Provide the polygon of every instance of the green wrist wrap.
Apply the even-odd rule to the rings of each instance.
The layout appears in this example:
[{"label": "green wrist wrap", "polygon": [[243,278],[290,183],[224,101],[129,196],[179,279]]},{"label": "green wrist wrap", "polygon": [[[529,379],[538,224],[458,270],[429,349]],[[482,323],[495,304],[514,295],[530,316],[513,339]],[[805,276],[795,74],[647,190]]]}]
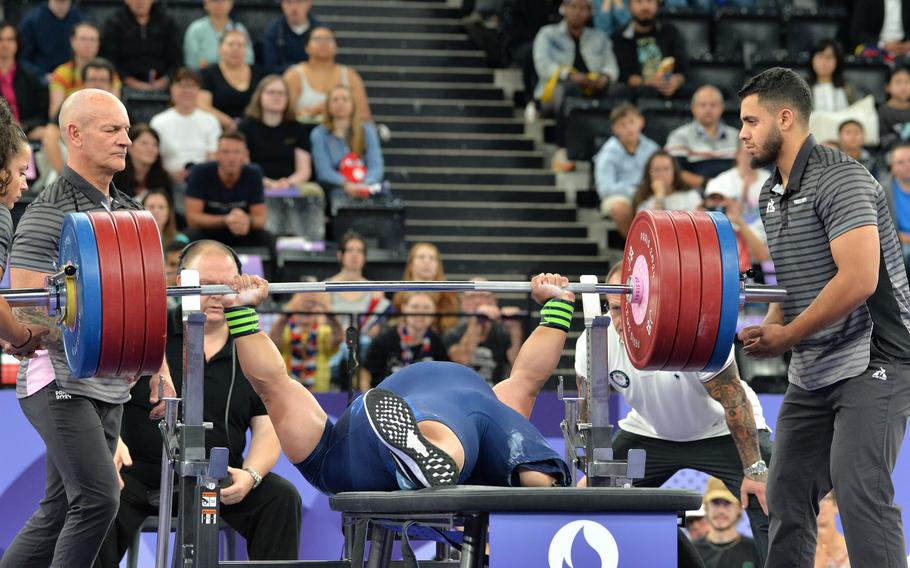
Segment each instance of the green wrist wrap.
[{"label": "green wrist wrap", "polygon": [[224,312],[230,335],[236,338],[256,333],[260,331],[259,326],[259,317],[254,308],[247,306],[225,308]]},{"label": "green wrist wrap", "polygon": [[553,298],[546,303],[541,310],[541,320],[540,325],[561,330],[565,332],[569,331],[573,314],[575,309],[574,303],[566,300]]}]

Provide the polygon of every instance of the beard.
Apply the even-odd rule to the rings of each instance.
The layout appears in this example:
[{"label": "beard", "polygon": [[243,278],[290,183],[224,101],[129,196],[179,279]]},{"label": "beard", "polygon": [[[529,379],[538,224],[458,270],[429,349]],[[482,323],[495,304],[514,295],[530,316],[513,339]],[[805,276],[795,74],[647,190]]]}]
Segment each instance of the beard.
[{"label": "beard", "polygon": [[759,150],[759,154],[753,155],[750,161],[750,166],[754,169],[764,168],[772,164],[777,162],[783,142],[782,134],[776,126],[766,141]]},{"label": "beard", "polygon": [[645,28],[649,28],[653,26],[656,20],[655,17],[646,18],[642,18],[633,16],[633,20],[640,26]]}]

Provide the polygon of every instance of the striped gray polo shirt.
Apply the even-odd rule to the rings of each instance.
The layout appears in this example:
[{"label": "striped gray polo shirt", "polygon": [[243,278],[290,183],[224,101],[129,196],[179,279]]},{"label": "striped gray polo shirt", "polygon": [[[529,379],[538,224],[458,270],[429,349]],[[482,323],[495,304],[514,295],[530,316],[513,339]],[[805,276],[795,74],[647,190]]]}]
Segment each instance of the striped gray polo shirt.
[{"label": "striped gray polo shirt", "polygon": [[[129,209],[136,210],[142,209],[141,205],[111,185],[110,189],[111,201],[107,204],[107,198],[98,190],[72,169],[66,167],[58,179],[44,189],[27,208],[17,226],[10,254],[10,267],[51,274],[55,272],[54,264],[57,260],[60,234],[65,215],[71,212],[85,212],[108,209],[115,210]],[[100,377],[85,379],[71,379],[62,342],[58,341],[47,345],[59,388],[71,394],[84,396],[110,403],[121,403],[129,400],[130,385],[121,377]],[[26,360],[20,366],[17,378],[17,398],[26,397],[26,371],[29,365]]]},{"label": "striped gray polo shirt", "polygon": [[883,189],[865,168],[841,152],[819,145],[810,135],[797,155],[786,189],[782,188],[778,169],[762,187],[759,206],[778,280],[788,291],[787,299],[782,303],[785,322],[789,323],[807,308],[837,272],[829,244],[835,238],[855,228],[871,225],[878,226],[881,252],[880,274],[877,289],[865,303],[843,319],[794,345],[788,380],[796,385],[809,390],[817,389],[863,373],[875,361],[910,360],[910,291],[899,242]]}]

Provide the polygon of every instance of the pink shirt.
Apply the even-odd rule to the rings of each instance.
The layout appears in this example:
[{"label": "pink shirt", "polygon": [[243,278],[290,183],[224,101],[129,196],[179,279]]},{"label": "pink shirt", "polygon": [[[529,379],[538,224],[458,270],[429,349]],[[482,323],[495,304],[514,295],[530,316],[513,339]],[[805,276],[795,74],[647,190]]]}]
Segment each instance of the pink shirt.
[{"label": "pink shirt", "polygon": [[5,74],[0,73],[0,95],[9,103],[13,117],[18,123],[20,120],[19,109],[13,84],[17,68],[15,62],[9,72]]},{"label": "pink shirt", "polygon": [[29,359],[26,374],[26,396],[30,396],[55,380],[55,372],[47,350],[37,350],[35,358]]}]

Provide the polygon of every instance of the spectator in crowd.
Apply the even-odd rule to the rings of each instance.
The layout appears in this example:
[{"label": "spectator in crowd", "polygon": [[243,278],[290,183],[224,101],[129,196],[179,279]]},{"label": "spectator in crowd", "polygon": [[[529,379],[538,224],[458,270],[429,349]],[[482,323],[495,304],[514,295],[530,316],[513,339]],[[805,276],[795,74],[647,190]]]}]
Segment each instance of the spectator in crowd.
[{"label": "spectator in crowd", "polygon": [[[402,281],[446,281],[442,257],[437,246],[428,242],[417,242],[410,249]],[[437,313],[453,314],[459,311],[459,302],[458,295],[454,292],[440,292],[432,294]],[[458,318],[454,315],[445,315],[436,318],[434,324],[434,330],[441,335],[458,323]],[[393,305],[396,311],[401,312],[403,308],[404,295],[397,292],[393,298]]]},{"label": "spectator in crowd", "polygon": [[741,142],[736,153],[735,166],[710,180],[705,188],[706,208],[722,208],[745,238],[752,262],[763,262],[769,258],[765,234],[759,211],[759,198],[761,189],[771,172],[763,168],[755,169],[751,168],[751,156]]},{"label": "spectator in crowd", "polygon": [[265,69],[268,73],[283,73],[287,68],[296,63],[308,60],[309,55],[306,49],[311,32],[317,28],[326,26],[310,13],[312,5],[312,0],[280,0],[282,15],[275,19],[266,31],[263,43],[263,62]]},{"label": "spectator in crowd", "polygon": [[178,231],[176,217],[172,201],[170,194],[160,189],[150,189],[141,196],[140,202],[145,209],[151,212],[155,219],[161,236],[163,249],[167,249],[171,243],[178,243],[185,246],[189,243],[188,238],[182,233]]},{"label": "spectator in crowd", "polygon": [[203,0],[203,5],[206,15],[190,23],[186,30],[183,40],[183,61],[185,66],[197,71],[220,61],[223,56],[219,47],[226,33],[230,31],[238,31],[243,35],[245,42],[243,60],[247,65],[252,65],[254,60],[254,54],[248,31],[243,24],[230,18],[230,14],[233,7],[233,0]]},{"label": "spectator in crowd", "polygon": [[646,163],[654,152],[660,149],[659,145],[641,133],[645,121],[634,104],[621,104],[611,110],[610,119],[613,135],[596,154],[593,160],[596,189],[601,200],[600,211],[614,220],[621,235],[626,237],[634,215],[632,198],[636,188],[641,181]]},{"label": "spectator in crowd", "polygon": [[659,21],[658,14],[659,4],[658,0],[629,0],[629,8],[633,21],[623,29],[617,31],[612,38],[613,48],[619,65],[620,75],[619,81],[627,86],[635,95],[663,98],[687,95],[684,88],[687,65],[687,56],[684,43],[677,30],[670,24]]},{"label": "spectator in crowd", "polygon": [[293,296],[273,323],[269,333],[270,337],[282,353],[290,376],[314,392],[328,392],[331,388],[330,380],[331,376],[330,362],[332,357],[337,352],[342,340],[344,333],[336,318],[325,313],[331,311],[331,299],[328,294],[318,293],[298,293]]},{"label": "spectator in crowd", "polygon": [[646,163],[642,180],[636,190],[632,202],[635,211],[650,209],[655,210],[694,210],[703,202],[699,190],[688,188],[683,180],[679,164],[666,150],[658,150],[652,154]]},{"label": "spectator in crowd", "polygon": [[513,63],[519,66],[522,72],[524,104],[526,108],[525,117],[529,120],[536,119],[538,113],[533,94],[538,81],[533,55],[533,46],[536,35],[542,27],[559,22],[561,18],[560,11],[562,0],[510,0],[505,3],[503,10],[503,32]]},{"label": "spectator in crowd", "polygon": [[210,113],[199,108],[197,102],[201,84],[198,74],[187,68],[181,68],[175,73],[170,88],[172,107],[152,117],[149,124],[159,134],[160,140],[160,152],[164,167],[174,180],[181,182],[186,180],[188,167],[193,164],[203,162],[214,157],[222,130],[217,118]]},{"label": "spectator in crowd", "polygon": [[[317,181],[328,189],[332,215],[334,216],[340,206],[347,202],[368,199],[380,200],[388,198],[389,194],[384,179],[384,164],[376,125],[363,119],[351,88],[339,85],[330,90],[325,106],[323,123],[315,127],[311,133],[312,154]],[[315,38],[321,30],[317,30],[311,38]]]},{"label": "spectator in crowd", "polygon": [[[65,98],[83,86],[82,72],[87,63],[97,57],[100,45],[100,37],[98,29],[95,25],[89,22],[80,22],[74,26],[71,33],[70,42],[72,50],[72,58],[56,67],[51,75],[49,85],[49,117],[53,120],[56,116]],[[119,79],[114,72],[113,91],[119,98],[121,85]]]},{"label": "spectator in crowd", "polygon": [[703,504],[696,510],[686,511],[685,520],[686,532],[691,542],[705,537],[711,529],[706,517],[704,505]]},{"label": "spectator in crowd", "polygon": [[765,232],[760,219],[748,223],[743,213],[744,203],[739,198],[738,191],[733,196],[718,192],[718,188],[712,188],[706,191],[704,201],[697,209],[724,213],[733,226],[738,245],[740,272],[748,271],[754,264],[759,264],[769,260],[770,256]]},{"label": "spectator in crowd", "polygon": [[901,58],[910,52],[910,0],[854,0],[852,14],[850,20],[850,38],[857,54],[875,56],[884,55],[891,58]]},{"label": "spectator in crowd", "polygon": [[808,83],[812,89],[813,111],[837,111],[845,109],[859,99],[859,95],[854,86],[845,80],[843,75],[844,65],[844,55],[839,43],[831,38],[821,42],[812,49],[808,77]]},{"label": "spectator in crowd", "polygon": [[905,265],[910,274],[910,143],[904,142],[895,146],[890,153],[890,175],[883,177],[881,184],[886,194],[902,248]]},{"label": "spectator in crowd", "polygon": [[70,0],[47,0],[47,2],[35,7],[25,15],[19,25],[20,47],[19,62],[23,68],[47,85],[55,68],[69,59],[71,55],[70,37],[76,24],[83,20],[83,16]]},{"label": "spectator in crowd", "polygon": [[179,67],[181,60],[181,43],[176,23],[163,7],[154,0],[124,0],[125,5],[112,14],[102,26],[101,54],[114,64],[126,87],[139,90],[162,90],[167,89],[169,78]]},{"label": "spectator in crowd", "polygon": [[[55,121],[47,124],[43,129],[41,140],[42,146],[41,151],[37,154],[39,171],[43,171],[43,185],[51,182],[55,176],[60,174],[63,170],[66,157],[67,149],[62,139],[59,127]],[[108,61],[102,58],[97,57],[87,61],[82,68],[80,74],[80,88],[99,89],[110,93],[119,98],[119,85],[113,65]]]},{"label": "spectator in crowd", "polygon": [[[332,281],[368,281],[363,272],[366,265],[367,255],[366,241],[360,234],[353,231],[349,231],[343,235],[336,255],[340,265],[340,271],[326,280]],[[365,314],[381,313],[389,308],[390,304],[382,292],[353,292],[334,292],[330,294],[331,308],[334,313]],[[372,336],[379,330],[372,325],[368,326],[361,325],[361,334],[366,330],[368,335]]]},{"label": "spectator in crowd", "polygon": [[[173,241],[164,248],[166,276],[166,282],[167,286],[176,286],[179,264],[179,259],[182,252],[186,245]],[[179,304],[176,297],[168,297],[168,308],[176,307]]]},{"label": "spectator in crowd", "polygon": [[131,196],[139,196],[151,190],[161,190],[170,196],[172,191],[172,181],[163,166],[160,151],[160,139],[157,132],[144,122],[131,126],[129,134],[132,144],[128,151],[125,169],[114,176],[114,182],[118,189]]},{"label": "spectator in crowd", "polygon": [[326,101],[332,88],[339,85],[347,87],[352,94],[353,98],[363,120],[369,120],[371,115],[366,92],[363,82],[357,71],[347,66],[336,63],[337,46],[334,32],[324,25],[311,29],[306,46],[307,58],[285,70],[283,77],[288,85],[291,104],[295,107],[298,118],[305,121],[318,122],[320,118],[326,116]]},{"label": "spectator in crowd", "polygon": [[853,119],[849,119],[840,124],[838,131],[838,146],[840,150],[865,167],[874,177],[878,178],[879,174],[878,169],[878,160],[869,151],[864,148],[865,131],[863,125],[859,122]]},{"label": "spectator in crowd", "polygon": [[[259,68],[248,64],[243,58],[249,40],[246,33],[238,29],[233,29],[222,33],[218,49],[221,59],[205,67],[199,74],[202,81],[202,89],[199,94],[199,108],[216,115],[224,132],[233,132],[237,127],[237,121],[242,117],[255,89],[262,77]],[[211,0],[207,3],[218,3],[222,0]]]},{"label": "spectator in crowd", "polygon": [[682,174],[682,179],[686,186],[693,188],[704,188],[708,180],[728,169],[733,165],[736,152],[739,145],[738,130],[722,122],[724,106],[723,94],[716,87],[705,85],[696,90],[691,102],[691,110],[694,120],[675,129],[669,134],[665,149],[678,161]]},{"label": "spectator in crowd", "polygon": [[432,295],[424,292],[407,292],[403,294],[402,315],[399,323],[386,325],[371,343],[360,379],[360,390],[365,391],[376,386],[384,379],[393,373],[413,363],[424,361],[448,361],[446,350],[440,337],[432,330],[434,315],[428,315],[437,312],[436,304]]},{"label": "spectator in crowd", "polygon": [[838,513],[838,507],[833,490],[821,499],[819,506],[819,511],[817,517],[818,533],[815,557],[815,566],[821,568],[850,568],[850,563],[845,538],[838,530],[836,520]]},{"label": "spectator in crowd", "polygon": [[[249,558],[255,560],[296,560],[298,556],[302,505],[300,495],[293,484],[271,471],[281,454],[280,443],[262,400],[253,391],[237,360],[233,336],[229,335],[220,296],[206,296],[201,299],[201,307],[206,316],[203,345],[206,355],[203,369],[205,386],[204,420],[213,426],[205,435],[206,455],[216,446],[229,448],[228,467],[229,483],[222,487],[220,513],[225,522],[245,538]],[[148,419],[150,390],[148,380],[139,380],[129,402],[125,403],[116,456],[133,465],[120,469],[122,485],[116,519],[100,552],[97,567],[115,568],[145,519],[158,513],[158,505],[150,503],[150,496],[160,489],[162,442],[158,424]],[[223,282],[238,274],[240,267],[233,251],[216,242],[203,241],[186,250],[180,268],[198,270],[202,282]],[[184,347],[182,311],[178,308],[168,311],[166,354],[160,373],[172,377],[179,397],[183,385]]]},{"label": "spectator in crowd", "polygon": [[879,109],[879,128],[880,144],[883,150],[887,150],[900,141],[904,141],[910,139],[910,68],[899,66],[891,70],[884,90],[888,95],[888,99]]},{"label": "spectator in crowd", "polygon": [[566,96],[598,98],[606,95],[608,87],[618,78],[618,69],[609,38],[599,30],[588,26],[592,17],[592,0],[563,0],[562,9],[565,18],[559,23],[547,25],[540,29],[534,41],[533,57],[538,78],[538,83],[535,89],[535,98],[540,101],[546,114],[555,114],[557,118],[556,137],[557,151],[553,158],[553,171],[569,171],[575,168],[568,160],[565,151],[565,115],[562,106]]},{"label": "spectator in crowd", "polygon": [[289,101],[287,85],[281,76],[273,74],[265,77],[257,87],[238,127],[245,134],[252,161],[263,168],[269,219],[268,229],[277,235],[284,234],[302,237],[312,241],[324,240],[325,216],[325,202],[324,191],[320,185],[312,181],[312,159],[310,149],[310,134],[311,128],[297,121]]},{"label": "spectator in crowd", "polygon": [[187,229],[186,234],[190,241],[202,239],[212,239],[231,246],[258,246],[273,249],[273,237],[265,228],[267,218],[261,169],[257,165],[248,163],[249,156],[244,136],[238,132],[222,134],[218,141],[215,161],[194,165],[189,174],[185,202]]},{"label": "spectator in crowd", "polygon": [[[449,359],[454,362],[470,367],[483,377],[488,384],[492,385],[501,381],[509,375],[511,365],[515,362],[523,341],[523,331],[521,325],[521,320],[517,318],[517,308],[509,306],[500,309],[496,296],[492,292],[470,291],[460,295],[461,302],[460,311],[467,314],[474,314],[445,333],[443,337]],[[475,281],[484,279],[475,276]]]},{"label": "spectator in crowd", "polygon": [[705,537],[694,542],[695,547],[705,564],[706,568],[760,567],[762,563],[752,539],[740,534],[737,529],[737,525],[742,515],[742,508],[739,501],[721,480],[710,477],[703,500],[710,529]]},{"label": "spectator in crowd", "polygon": [[617,31],[626,27],[629,23],[632,17],[628,7],[628,0],[595,0],[594,22],[594,26],[610,37]]},{"label": "spectator in crowd", "polygon": [[0,94],[9,104],[14,120],[20,124],[30,140],[40,140],[44,133],[44,128],[48,121],[48,101],[47,90],[39,77],[34,75],[17,62],[18,43],[17,30],[12,24],[0,22]]}]

